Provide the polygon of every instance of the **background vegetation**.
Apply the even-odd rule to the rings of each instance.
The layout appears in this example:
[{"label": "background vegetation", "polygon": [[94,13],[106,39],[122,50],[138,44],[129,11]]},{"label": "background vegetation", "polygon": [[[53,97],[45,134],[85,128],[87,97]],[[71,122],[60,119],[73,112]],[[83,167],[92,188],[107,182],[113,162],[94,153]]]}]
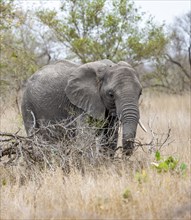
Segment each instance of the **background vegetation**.
[{"label": "background vegetation", "polygon": [[[156,23],[155,19],[136,8],[132,0],[60,0],[60,7],[57,11],[46,7],[34,8],[26,11],[22,5],[22,1],[0,0],[0,41],[1,45],[0,64],[0,90],[1,98],[0,127],[1,131],[13,134],[14,139],[3,143],[4,138],[0,132],[1,148],[19,143],[17,150],[21,153],[20,140],[15,133],[19,130],[19,135],[25,135],[21,116],[19,108],[21,95],[28,77],[42,66],[59,59],[67,59],[81,63],[107,58],[117,62],[121,60],[127,61],[137,69],[144,89],[142,99],[140,103],[141,118],[149,131],[146,135],[138,128],[137,138],[142,143],[149,143],[150,139],[154,137],[155,142],[137,149],[131,158],[127,160],[106,161],[96,166],[83,160],[83,172],[73,165],[70,173],[65,174],[56,160],[50,168],[48,160],[43,167],[38,164],[26,164],[25,156],[20,153],[17,162],[8,164],[5,161],[11,161],[10,157],[5,158],[0,161],[1,189],[1,196],[0,219],[62,219],[66,218],[71,219],[102,219],[106,218],[143,219],[190,219],[191,200],[190,181],[191,177],[190,150],[190,117],[191,105],[190,101],[191,57],[190,25],[191,11],[180,17],[175,18],[174,23],[170,25]],[[92,139],[88,137],[78,140],[77,146],[92,146]],[[166,143],[161,147],[159,143],[166,138],[166,133],[170,127],[171,134]],[[64,142],[57,146],[64,146]]]},{"label": "background vegetation", "polygon": [[180,93],[189,90],[191,77],[190,70],[191,61],[190,50],[190,25],[191,13],[189,12],[181,17],[175,19],[171,26],[157,24],[153,18],[136,8],[133,1],[127,0],[120,1],[118,0],[81,0],[75,1],[73,0],[61,1],[60,7],[56,12],[55,10],[39,8],[34,10],[24,10],[22,7],[22,2],[14,1],[0,0],[1,20],[0,28],[1,34],[1,58],[0,65],[1,79],[0,77],[2,100],[6,97],[8,91],[12,90],[11,97],[19,91],[28,77],[33,73],[41,66],[58,59],[68,59],[83,63],[107,58],[116,62],[120,60],[126,61],[136,67],[140,75],[141,82],[145,88],[156,88],[166,92]]}]

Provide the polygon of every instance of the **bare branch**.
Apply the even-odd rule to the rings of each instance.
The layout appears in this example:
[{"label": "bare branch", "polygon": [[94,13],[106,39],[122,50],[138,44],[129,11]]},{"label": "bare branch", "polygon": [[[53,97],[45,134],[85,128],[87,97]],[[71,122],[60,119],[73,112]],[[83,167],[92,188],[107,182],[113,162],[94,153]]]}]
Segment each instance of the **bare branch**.
[{"label": "bare branch", "polygon": [[191,42],[190,45],[188,49],[189,59],[190,69],[191,71]]},{"label": "bare branch", "polygon": [[[79,116],[72,120],[52,125],[52,123],[37,130],[29,137],[18,135],[18,132],[11,134],[13,133],[0,132],[0,160],[3,165],[17,165],[21,161],[25,163],[29,169],[35,166],[39,166],[48,167],[52,170],[56,169],[57,166],[61,166],[65,173],[73,167],[81,169],[84,172],[86,162],[93,167],[97,166],[112,160],[124,159],[126,161],[131,157],[126,155],[125,150],[120,144],[114,150],[109,147],[111,143],[117,143],[115,134],[118,130],[118,138],[120,133],[119,128],[122,128],[117,120],[116,124],[111,128],[104,128],[104,122],[102,126],[103,127],[89,126],[82,121]],[[127,140],[134,142],[134,152],[139,148],[146,152],[152,152],[160,149],[164,146],[169,144],[171,130],[169,127],[167,133],[158,134],[152,130],[152,122],[150,122],[149,127],[151,136],[149,141],[145,143],[137,139],[133,140]],[[103,139],[103,135],[107,135],[107,139]],[[79,126],[75,126],[77,122]],[[61,137],[59,133],[61,130]],[[144,147],[149,150],[145,150]],[[95,138],[97,135],[98,139]]]},{"label": "bare branch", "polygon": [[168,60],[172,63],[173,63],[179,67],[186,76],[187,76],[190,80],[191,76],[182,65],[181,63],[173,59],[170,55],[166,54]]}]

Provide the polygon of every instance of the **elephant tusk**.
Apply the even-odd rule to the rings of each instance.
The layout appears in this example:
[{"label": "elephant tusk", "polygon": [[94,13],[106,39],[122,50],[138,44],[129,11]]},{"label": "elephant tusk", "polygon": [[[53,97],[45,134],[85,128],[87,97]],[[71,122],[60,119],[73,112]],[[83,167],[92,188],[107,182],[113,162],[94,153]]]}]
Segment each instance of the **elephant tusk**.
[{"label": "elephant tusk", "polygon": [[115,153],[115,158],[122,158],[123,152],[122,153],[122,148],[123,144],[122,143],[122,139],[123,127],[121,122],[119,122],[118,134],[117,149]]},{"label": "elephant tusk", "polygon": [[122,137],[123,131],[123,127],[121,122],[119,122],[118,135],[118,142],[117,146],[122,146]]},{"label": "elephant tusk", "polygon": [[138,121],[140,122],[138,122],[140,126],[143,130],[143,131],[147,133],[147,130],[144,126],[140,120]]},{"label": "elephant tusk", "polygon": [[33,130],[36,126],[36,119],[34,114],[31,110],[30,112],[31,113],[33,120]]}]

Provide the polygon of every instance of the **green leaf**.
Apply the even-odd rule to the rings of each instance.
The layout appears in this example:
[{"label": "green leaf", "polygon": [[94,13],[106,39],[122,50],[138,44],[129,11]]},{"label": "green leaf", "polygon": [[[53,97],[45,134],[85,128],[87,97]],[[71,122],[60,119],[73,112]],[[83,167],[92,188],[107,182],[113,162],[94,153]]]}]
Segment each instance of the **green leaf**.
[{"label": "green leaf", "polygon": [[127,188],[128,189],[124,189],[126,190],[124,191],[122,196],[123,196],[124,199],[128,199],[133,197],[132,196],[131,191]]},{"label": "green leaf", "polygon": [[165,160],[166,165],[167,164],[169,168],[169,169],[174,170],[176,167],[178,163],[178,160],[171,156],[169,157]]},{"label": "green leaf", "polygon": [[14,58],[18,58],[18,56],[13,50],[11,57]]},{"label": "green leaf", "polygon": [[155,154],[155,157],[156,161],[160,161],[161,159],[161,155],[159,151],[157,150]]},{"label": "green leaf", "polygon": [[148,178],[147,174],[145,170],[140,171],[142,172],[136,172],[135,177],[135,178],[141,185],[142,182],[146,182]]},{"label": "green leaf", "polygon": [[157,168],[159,172],[163,171],[167,172],[169,169],[169,167],[167,163],[165,162],[161,162]]},{"label": "green leaf", "polygon": [[185,171],[187,169],[187,165],[185,163],[181,163],[180,168],[181,171]]},{"label": "green leaf", "polygon": [[6,179],[3,179],[2,181],[2,185],[5,186],[7,183]]}]

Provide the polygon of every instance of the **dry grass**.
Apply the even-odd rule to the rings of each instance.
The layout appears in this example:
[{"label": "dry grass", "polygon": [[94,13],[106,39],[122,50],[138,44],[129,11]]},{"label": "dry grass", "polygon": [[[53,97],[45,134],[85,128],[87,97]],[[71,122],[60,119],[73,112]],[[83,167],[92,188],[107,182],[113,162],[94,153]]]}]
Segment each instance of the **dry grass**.
[{"label": "dry grass", "polygon": [[[171,140],[174,141],[161,149],[161,154],[166,157],[170,155],[177,158],[182,162],[186,163],[188,167],[186,175],[181,175],[174,172],[158,173],[151,167],[150,162],[154,160],[154,153],[149,154],[147,149],[140,149],[134,153],[129,162],[109,162],[93,169],[86,168],[86,172],[83,175],[78,169],[73,169],[68,175],[64,175],[60,167],[53,171],[46,169],[43,171],[36,170],[36,173],[31,173],[28,179],[28,174],[22,166],[8,167],[0,166],[1,180],[1,219],[191,219],[191,184],[190,186],[191,176],[190,162],[191,150],[190,142],[191,138],[190,121],[191,104],[189,95],[179,96],[170,96],[162,94],[158,95],[150,95],[146,94],[141,105],[141,118],[146,126],[150,122],[155,133],[166,133],[169,126],[172,130]],[[19,125],[21,128],[21,118],[10,108],[1,115],[1,131],[16,132]],[[150,134],[144,134],[139,127],[137,137],[144,142],[150,141]],[[23,176],[26,177],[24,183],[22,180]],[[142,176],[137,178],[137,172]]]}]

